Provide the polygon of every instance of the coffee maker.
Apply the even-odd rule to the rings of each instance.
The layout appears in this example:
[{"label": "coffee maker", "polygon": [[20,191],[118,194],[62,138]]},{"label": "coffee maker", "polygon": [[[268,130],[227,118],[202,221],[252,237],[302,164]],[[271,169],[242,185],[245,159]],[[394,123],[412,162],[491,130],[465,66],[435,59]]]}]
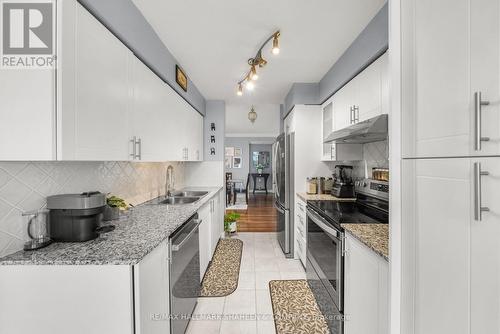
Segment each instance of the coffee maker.
[{"label": "coffee maker", "polygon": [[331,192],[332,196],[340,198],[355,198],[354,183],[352,177],[353,167],[346,165],[335,165],[335,171],[333,175],[333,184]]}]

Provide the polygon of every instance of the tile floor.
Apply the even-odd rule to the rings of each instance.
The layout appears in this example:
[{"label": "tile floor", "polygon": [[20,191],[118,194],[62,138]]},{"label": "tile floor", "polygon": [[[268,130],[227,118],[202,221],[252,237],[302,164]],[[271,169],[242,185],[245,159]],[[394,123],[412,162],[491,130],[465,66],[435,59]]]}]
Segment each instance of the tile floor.
[{"label": "tile floor", "polygon": [[210,298],[200,298],[187,331],[188,334],[213,334],[240,333],[245,334],[260,333],[271,334],[276,332],[272,318],[272,308],[268,284],[270,280],[289,279],[305,279],[305,271],[299,260],[285,258],[277,241],[275,233],[252,233],[239,233],[237,237],[244,242],[238,287],[236,291],[226,297]]}]

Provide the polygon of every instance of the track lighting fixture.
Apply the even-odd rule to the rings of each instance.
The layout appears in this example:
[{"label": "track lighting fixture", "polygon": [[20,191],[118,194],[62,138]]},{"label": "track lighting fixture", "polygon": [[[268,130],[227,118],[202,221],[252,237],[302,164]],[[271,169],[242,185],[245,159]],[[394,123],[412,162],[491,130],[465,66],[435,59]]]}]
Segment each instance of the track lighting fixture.
[{"label": "track lighting fixture", "polygon": [[243,79],[238,82],[237,96],[242,96],[243,92],[242,85],[245,84],[245,87],[249,90],[253,90],[255,85],[254,85],[253,81],[255,81],[260,77],[257,73],[256,67],[262,68],[268,63],[262,56],[262,50],[268,42],[272,39],[272,52],[274,55],[278,55],[280,51],[279,47],[279,43],[280,31],[277,31],[269,37],[266,40],[262,45],[257,52],[255,57],[248,60],[248,64],[250,65],[250,69]]}]

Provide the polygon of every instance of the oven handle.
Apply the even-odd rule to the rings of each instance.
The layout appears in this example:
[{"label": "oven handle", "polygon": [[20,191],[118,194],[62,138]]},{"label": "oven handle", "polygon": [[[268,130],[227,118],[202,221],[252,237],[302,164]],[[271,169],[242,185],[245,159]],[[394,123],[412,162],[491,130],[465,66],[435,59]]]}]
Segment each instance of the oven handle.
[{"label": "oven handle", "polygon": [[337,238],[342,239],[342,237],[343,233],[340,231],[332,227],[328,226],[326,222],[317,212],[310,208],[308,208],[307,211],[307,216],[313,220],[313,222],[317,225],[323,230],[328,233],[335,236]]}]

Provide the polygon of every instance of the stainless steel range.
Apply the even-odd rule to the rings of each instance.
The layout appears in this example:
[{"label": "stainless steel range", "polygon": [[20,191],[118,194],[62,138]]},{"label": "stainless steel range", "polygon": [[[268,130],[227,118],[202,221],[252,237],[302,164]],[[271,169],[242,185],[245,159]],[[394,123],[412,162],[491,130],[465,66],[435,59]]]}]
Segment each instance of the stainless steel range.
[{"label": "stainless steel range", "polygon": [[345,244],[344,230],[342,224],[346,223],[355,224],[388,224],[389,206],[388,202],[389,188],[387,182],[366,179],[355,182],[356,202],[334,201],[307,201],[307,263],[306,267],[308,283],[315,296],[317,303],[326,319],[332,333],[343,333],[344,279],[344,266]]}]

